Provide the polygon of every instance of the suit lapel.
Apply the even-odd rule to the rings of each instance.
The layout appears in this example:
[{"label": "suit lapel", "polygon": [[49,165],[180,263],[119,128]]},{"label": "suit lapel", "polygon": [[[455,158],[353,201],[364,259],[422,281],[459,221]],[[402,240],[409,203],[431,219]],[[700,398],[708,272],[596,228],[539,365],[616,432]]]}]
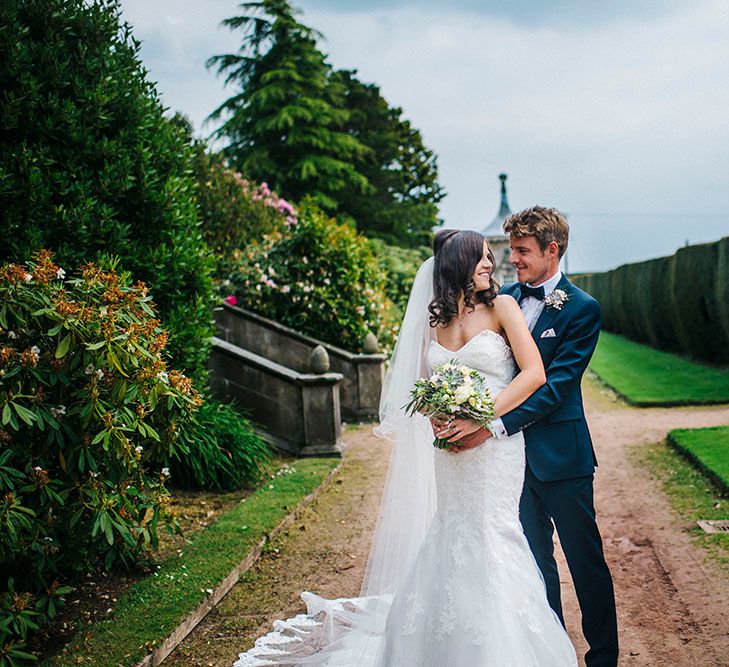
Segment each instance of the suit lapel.
[{"label": "suit lapel", "polygon": [[[562,307],[562,309],[559,309],[545,305],[532,331],[533,337],[538,345],[542,333],[548,329],[556,316],[565,308],[570,304],[568,300]],[[571,284],[563,274],[555,289],[561,289],[569,295],[571,295]]]}]

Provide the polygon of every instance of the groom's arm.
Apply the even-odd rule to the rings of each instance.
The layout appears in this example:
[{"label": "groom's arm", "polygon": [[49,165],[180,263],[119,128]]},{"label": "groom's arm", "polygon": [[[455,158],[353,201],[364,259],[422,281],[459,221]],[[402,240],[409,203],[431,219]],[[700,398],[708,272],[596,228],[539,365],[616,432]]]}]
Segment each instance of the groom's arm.
[{"label": "groom's arm", "polygon": [[502,416],[501,420],[508,435],[513,435],[548,415],[560,406],[563,402],[567,391],[575,382],[579,382],[587,367],[597,344],[600,330],[601,317],[599,304],[594,299],[590,299],[572,321],[551,362],[546,370],[547,381],[518,407]]}]

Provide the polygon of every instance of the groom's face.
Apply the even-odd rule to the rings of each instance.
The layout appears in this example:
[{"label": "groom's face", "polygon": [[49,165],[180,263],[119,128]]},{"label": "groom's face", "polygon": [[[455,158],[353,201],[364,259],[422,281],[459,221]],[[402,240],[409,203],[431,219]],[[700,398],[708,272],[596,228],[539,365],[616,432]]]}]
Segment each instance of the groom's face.
[{"label": "groom's face", "polygon": [[551,259],[550,248],[542,252],[535,236],[516,237],[511,234],[510,241],[511,254],[510,261],[517,271],[518,281],[537,285],[550,277]]}]

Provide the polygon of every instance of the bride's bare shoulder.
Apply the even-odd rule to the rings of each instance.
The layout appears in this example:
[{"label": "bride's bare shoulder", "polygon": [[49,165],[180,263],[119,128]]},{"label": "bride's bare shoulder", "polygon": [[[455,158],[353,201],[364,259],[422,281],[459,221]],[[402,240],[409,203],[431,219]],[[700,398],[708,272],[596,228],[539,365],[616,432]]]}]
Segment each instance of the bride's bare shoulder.
[{"label": "bride's bare shoulder", "polygon": [[514,312],[514,309],[521,311],[518,303],[513,296],[506,294],[498,294],[493,302],[494,307],[497,313],[501,312],[505,313]]}]

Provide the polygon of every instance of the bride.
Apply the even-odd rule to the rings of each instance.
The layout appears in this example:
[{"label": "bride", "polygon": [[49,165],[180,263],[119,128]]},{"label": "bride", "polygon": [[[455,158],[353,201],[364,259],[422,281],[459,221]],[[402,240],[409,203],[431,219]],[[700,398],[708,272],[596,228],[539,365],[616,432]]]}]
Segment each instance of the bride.
[{"label": "bride", "polygon": [[[518,304],[511,297],[497,294],[498,287],[491,277],[494,260],[482,235],[471,231],[442,230],[435,235],[434,254],[418,270],[383,390],[377,434],[393,441],[389,472],[361,592],[358,598],[327,600],[307,592],[302,594],[308,613],[274,623],[274,631],[256,641],[254,649],[240,655],[234,667],[262,667],[266,665],[316,665],[362,667],[576,667],[576,654],[560,621],[547,602],[544,582],[519,523],[519,502],[526,467],[522,433],[461,451],[456,440],[479,427],[469,420],[432,424],[423,415],[405,416],[404,408],[415,380],[429,375],[433,366],[452,359],[481,372],[490,388],[498,417],[515,408],[546,381],[541,359]],[[455,443],[448,451],[432,447],[434,430]]]}]

